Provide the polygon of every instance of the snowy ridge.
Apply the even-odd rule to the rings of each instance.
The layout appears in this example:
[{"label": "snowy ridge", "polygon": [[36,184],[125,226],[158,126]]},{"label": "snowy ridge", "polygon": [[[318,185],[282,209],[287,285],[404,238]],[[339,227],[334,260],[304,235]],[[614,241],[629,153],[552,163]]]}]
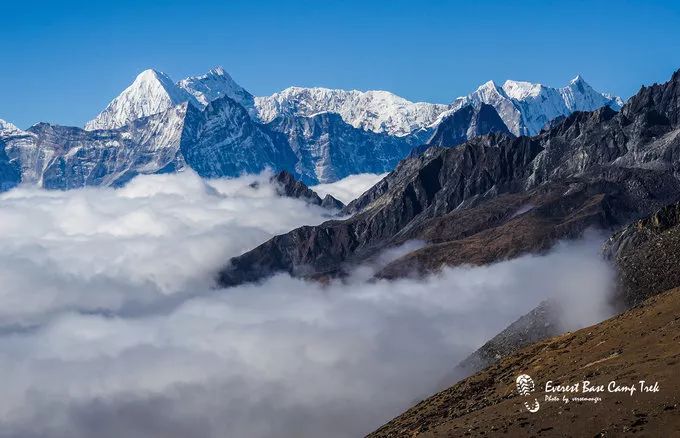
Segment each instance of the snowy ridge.
[{"label": "snowy ridge", "polygon": [[500,87],[492,81],[485,83],[472,93],[466,96],[456,99],[447,112],[441,114],[432,126],[435,126],[445,117],[469,104],[476,106],[485,103],[493,106],[514,135],[535,135],[550,121],[560,116],[566,116],[575,111],[592,111],[606,105],[618,111],[624,103],[620,98],[598,92],[585,82],[580,75],[571,81],[567,86],[560,88],[549,87],[539,84],[521,81],[508,80]]},{"label": "snowy ridge", "polygon": [[2,137],[14,135],[19,135],[25,132],[15,126],[11,123],[4,120],[0,119],[0,138]]},{"label": "snowy ridge", "polygon": [[419,102],[414,103],[387,91],[366,91],[330,89],[317,87],[313,88],[291,87],[270,96],[255,98],[255,104],[261,120],[266,123],[280,116],[295,116],[310,117],[323,112],[332,112],[340,115],[344,121],[354,127],[377,133],[385,133],[395,136],[405,136],[417,130],[425,128],[433,123],[441,113],[449,109],[448,105]]},{"label": "snowy ridge", "polygon": [[213,101],[222,97],[227,96],[246,108],[251,116],[256,118],[257,114],[255,110],[254,97],[247,91],[233,80],[233,79],[220,65],[204,75],[189,77],[178,82],[177,86],[193,96],[200,105],[204,107]]}]

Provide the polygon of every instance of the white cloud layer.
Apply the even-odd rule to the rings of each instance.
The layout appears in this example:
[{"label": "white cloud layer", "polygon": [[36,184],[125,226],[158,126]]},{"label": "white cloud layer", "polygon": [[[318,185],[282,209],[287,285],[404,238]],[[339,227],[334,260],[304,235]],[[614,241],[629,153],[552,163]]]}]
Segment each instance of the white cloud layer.
[{"label": "white cloud layer", "polygon": [[357,198],[387,175],[387,173],[381,174],[374,174],[367,173],[352,175],[332,183],[322,184],[310,187],[313,190],[322,198],[326,195],[330,194],[339,200],[346,204]]},{"label": "white cloud layer", "polygon": [[[261,283],[222,290],[212,289],[214,272],[230,258],[292,227],[325,221],[325,211],[296,200],[276,197],[265,175],[205,182],[189,173],[139,177],[122,189],[85,189],[60,193],[22,188],[0,195],[0,372],[4,382],[0,396],[0,437],[280,437],[356,437],[368,432],[429,393],[464,356],[548,296],[569,297],[565,307],[574,309],[572,323],[583,324],[603,318],[610,274],[593,241],[564,244],[546,256],[527,256],[485,267],[448,269],[425,280],[365,281],[367,267],[347,281],[323,286],[280,275]],[[258,179],[259,189],[248,187]],[[585,316],[581,310],[595,309]]]}]

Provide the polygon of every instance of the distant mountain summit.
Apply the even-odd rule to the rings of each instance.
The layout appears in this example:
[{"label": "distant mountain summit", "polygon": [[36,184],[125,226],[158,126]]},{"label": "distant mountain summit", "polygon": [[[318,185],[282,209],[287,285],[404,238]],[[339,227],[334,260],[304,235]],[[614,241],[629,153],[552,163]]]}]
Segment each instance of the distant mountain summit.
[{"label": "distant mountain summit", "polygon": [[177,86],[165,73],[150,69],[144,71],[137,76],[133,83],[129,86],[118,96],[94,119],[85,125],[85,130],[110,129],[116,129],[134,120],[160,113],[176,105],[187,102],[197,107],[201,106],[194,97],[194,96]]},{"label": "distant mountain summit", "polygon": [[618,111],[624,103],[620,98],[598,92],[585,82],[579,74],[567,86],[560,88],[554,88],[534,83],[519,81],[507,80],[502,86],[498,86],[494,81],[489,81],[477,88],[473,93],[455,100],[448,111],[441,114],[437,123],[447,116],[467,105],[479,106],[483,103],[494,107],[510,131],[515,135],[537,135],[544,126],[552,120],[561,116],[566,116],[576,111],[592,111],[604,106],[608,106]]},{"label": "distant mountain summit", "polygon": [[226,96],[243,106],[253,118],[257,118],[257,111],[255,110],[254,97],[247,91],[233,80],[233,78],[225,71],[223,67],[219,66],[212,69],[204,75],[189,77],[178,82],[177,86],[192,95],[203,108],[213,101]]}]

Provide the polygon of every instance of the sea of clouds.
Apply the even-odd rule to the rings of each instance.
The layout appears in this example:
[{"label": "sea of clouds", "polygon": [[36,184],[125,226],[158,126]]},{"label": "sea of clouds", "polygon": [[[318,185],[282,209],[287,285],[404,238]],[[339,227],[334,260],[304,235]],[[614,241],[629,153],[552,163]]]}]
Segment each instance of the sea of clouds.
[{"label": "sea of clouds", "polygon": [[[329,211],[278,195],[268,181],[270,174],[206,181],[190,172],[172,175],[139,176],[122,189],[90,188],[63,192],[21,187],[0,195],[0,437],[278,437],[360,437],[431,393],[465,356],[547,297],[562,297],[574,311],[569,323],[584,325],[604,318],[612,274],[598,255],[598,239],[563,243],[545,256],[527,256],[483,267],[450,268],[423,280],[369,281],[371,266],[362,267],[349,279],[324,285],[279,275],[261,283],[220,290],[214,287],[215,273],[228,259],[296,226],[321,223],[329,218]],[[323,187],[345,201],[366,190],[367,178]],[[390,259],[405,249],[397,248],[384,256]]]}]

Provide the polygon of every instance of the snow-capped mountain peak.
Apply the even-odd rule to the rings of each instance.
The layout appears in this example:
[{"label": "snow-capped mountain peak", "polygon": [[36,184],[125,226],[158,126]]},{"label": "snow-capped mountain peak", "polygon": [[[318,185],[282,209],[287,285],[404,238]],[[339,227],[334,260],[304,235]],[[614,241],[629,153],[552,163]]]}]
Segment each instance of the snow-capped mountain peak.
[{"label": "snow-capped mountain peak", "polygon": [[403,136],[428,126],[434,122],[439,114],[447,109],[448,105],[409,101],[390,92],[380,90],[366,91],[333,89],[317,87],[312,88],[290,87],[270,96],[254,98],[261,121],[269,122],[281,115],[309,117],[322,112],[338,113],[344,121],[356,128],[379,133],[385,133],[396,136]]},{"label": "snow-capped mountain peak", "polygon": [[108,129],[115,129],[137,119],[162,112],[182,102],[188,102],[197,107],[201,107],[195,97],[176,85],[168,76],[161,72],[152,69],[148,69],[140,73],[131,85],[129,86],[117,97],[94,119],[85,125],[85,130]]},{"label": "snow-capped mountain peak", "polygon": [[254,107],[254,99],[252,95],[237,83],[233,79],[222,66],[217,66],[203,75],[189,77],[178,82],[177,86],[193,96],[202,106],[206,106],[211,102],[219,98],[226,96],[234,100],[246,108],[253,117],[256,113]]},{"label": "snow-capped mountain peak", "polygon": [[570,81],[568,85],[558,90],[559,91],[566,106],[570,111],[590,111],[606,105],[610,106],[616,110],[620,109],[621,105],[619,105],[620,98],[614,99],[595,90],[585,81],[581,75],[578,75]]},{"label": "snow-capped mountain peak", "polygon": [[498,87],[494,81],[489,81],[483,84],[470,94],[456,99],[449,110],[441,114],[434,126],[447,116],[469,104],[479,107],[482,103],[492,105],[514,135],[535,135],[551,120],[560,116],[565,116],[575,111],[591,111],[606,105],[618,111],[624,102],[620,98],[597,92],[578,74],[567,86],[560,88],[555,88],[532,82],[509,80],[505,81],[502,87]]},{"label": "snow-capped mountain peak", "polygon": [[0,137],[2,137],[21,134],[25,132],[17,127],[13,124],[4,120],[0,119]]}]

